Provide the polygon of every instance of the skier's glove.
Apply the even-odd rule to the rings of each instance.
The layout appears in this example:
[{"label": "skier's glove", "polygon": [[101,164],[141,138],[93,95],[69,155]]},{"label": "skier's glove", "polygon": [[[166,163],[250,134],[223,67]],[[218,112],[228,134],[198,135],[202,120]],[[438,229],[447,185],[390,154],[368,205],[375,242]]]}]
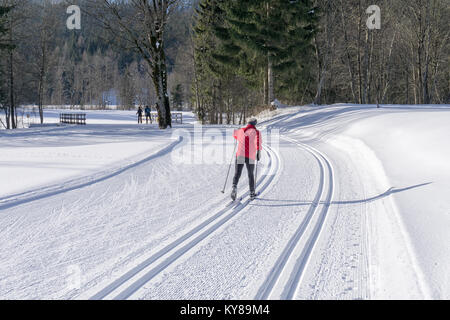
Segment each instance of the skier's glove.
[{"label": "skier's glove", "polygon": [[258,150],[257,153],[257,161],[260,161],[260,150]]}]

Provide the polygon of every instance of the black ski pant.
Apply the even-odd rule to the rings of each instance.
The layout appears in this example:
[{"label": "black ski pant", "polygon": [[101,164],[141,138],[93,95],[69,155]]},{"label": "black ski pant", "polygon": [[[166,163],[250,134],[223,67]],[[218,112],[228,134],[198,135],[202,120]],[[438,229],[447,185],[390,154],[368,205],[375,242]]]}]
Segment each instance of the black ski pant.
[{"label": "black ski pant", "polygon": [[247,170],[249,182],[250,192],[255,192],[255,183],[254,174],[255,166],[254,161],[247,158],[238,157],[236,160],[235,169],[235,173],[233,181],[233,187],[237,187],[240,178],[245,164]]}]

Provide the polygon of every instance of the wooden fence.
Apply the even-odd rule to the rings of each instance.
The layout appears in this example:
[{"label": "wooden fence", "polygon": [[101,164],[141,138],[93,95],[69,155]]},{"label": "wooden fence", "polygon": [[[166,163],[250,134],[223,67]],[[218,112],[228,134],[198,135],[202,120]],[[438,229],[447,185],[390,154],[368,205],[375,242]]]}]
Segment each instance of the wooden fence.
[{"label": "wooden fence", "polygon": [[[183,114],[181,113],[171,113],[172,117],[172,123],[183,124]],[[158,123],[158,114],[156,113],[151,113],[151,123]],[[146,122],[146,118],[144,114],[143,118],[143,122]]]},{"label": "wooden fence", "polygon": [[86,125],[86,114],[82,114],[78,113],[77,114],[73,113],[69,114],[60,114],[60,123],[67,124]]}]

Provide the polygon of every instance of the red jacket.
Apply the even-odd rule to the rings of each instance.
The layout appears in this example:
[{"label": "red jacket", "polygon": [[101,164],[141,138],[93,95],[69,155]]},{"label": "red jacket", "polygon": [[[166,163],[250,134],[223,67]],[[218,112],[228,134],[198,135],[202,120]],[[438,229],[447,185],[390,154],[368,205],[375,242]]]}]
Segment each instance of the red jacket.
[{"label": "red jacket", "polygon": [[236,155],[238,157],[243,157],[251,159],[256,161],[256,151],[262,150],[262,141],[260,133],[253,125],[249,124],[247,127],[234,131],[234,137],[238,142],[238,149]]}]

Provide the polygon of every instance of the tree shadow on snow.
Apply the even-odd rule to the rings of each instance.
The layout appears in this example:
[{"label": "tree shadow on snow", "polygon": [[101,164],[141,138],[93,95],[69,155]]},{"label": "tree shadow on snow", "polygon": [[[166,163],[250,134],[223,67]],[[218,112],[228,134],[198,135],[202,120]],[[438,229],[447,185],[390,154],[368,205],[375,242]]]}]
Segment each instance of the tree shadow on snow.
[{"label": "tree shadow on snow", "polygon": [[[353,200],[337,201],[333,201],[330,203],[322,201],[318,204],[341,205],[349,205],[354,204],[367,203],[379,200],[387,197],[391,195],[415,189],[426,186],[432,184],[432,182],[429,182],[404,188],[399,188],[391,187],[385,192],[376,196],[364,199]],[[252,206],[269,207],[294,207],[307,206],[313,204],[313,201],[286,200],[273,199],[263,198],[258,198],[256,202],[251,204]],[[266,205],[264,202],[271,203]]]}]

